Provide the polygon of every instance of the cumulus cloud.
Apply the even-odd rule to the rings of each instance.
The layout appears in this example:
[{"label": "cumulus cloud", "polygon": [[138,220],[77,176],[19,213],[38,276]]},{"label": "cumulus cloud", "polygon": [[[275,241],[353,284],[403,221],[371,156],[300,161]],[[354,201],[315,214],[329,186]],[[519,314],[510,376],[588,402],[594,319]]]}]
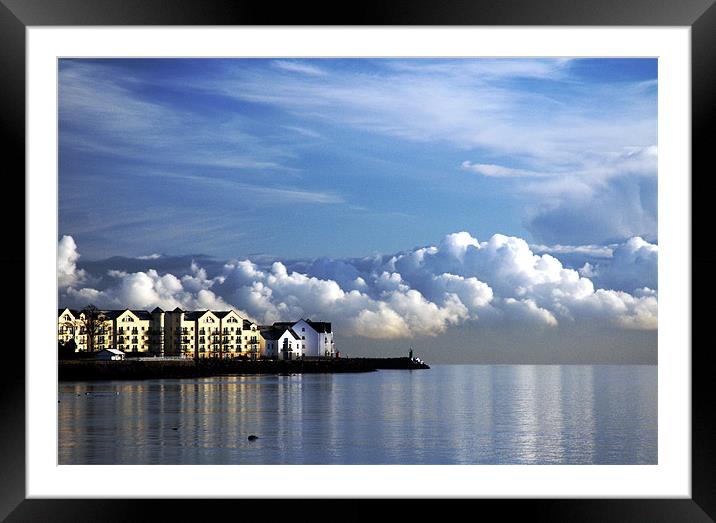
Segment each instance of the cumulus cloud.
[{"label": "cumulus cloud", "polygon": [[[230,260],[211,273],[193,261],[184,274],[159,273],[155,268],[133,272],[109,271],[101,289],[82,285],[82,279],[64,279],[61,295],[68,305],[81,306],[91,302],[101,307],[162,308],[171,309],[177,306],[194,309],[235,307],[244,315],[262,323],[310,318],[332,321],[341,333],[369,338],[403,338],[415,336],[434,336],[454,326],[469,322],[510,327],[518,324],[526,328],[551,329],[563,323],[599,322],[619,328],[653,330],[657,328],[658,307],[656,285],[656,247],[638,237],[613,247],[613,256],[600,265],[580,271],[566,267],[552,254],[536,254],[522,238],[497,234],[482,242],[466,231],[447,235],[439,244],[390,255],[342,260],[319,259],[310,262]],[[596,288],[594,281],[616,281],[630,281],[632,293],[614,288]],[[65,247],[70,247],[70,240],[63,239]],[[66,255],[59,263],[68,265]]]},{"label": "cumulus cloud", "polygon": [[[81,281],[77,279],[72,283],[60,289],[60,302],[67,301],[67,305],[82,307],[90,303],[102,308],[111,308],[152,309],[157,306],[169,310],[179,307],[186,309],[227,309],[233,307],[210,289],[220,278],[208,279],[204,270],[192,263],[189,274],[179,277],[172,274],[160,274],[154,269],[130,273],[111,269],[104,280],[105,288],[79,287]],[[251,318],[244,311],[244,317]]]},{"label": "cumulus cloud", "polygon": [[57,254],[58,260],[57,264],[58,282],[58,287],[61,289],[81,283],[86,279],[86,274],[84,270],[78,269],[76,263],[80,256],[77,250],[77,245],[72,237],[65,234],[58,243],[58,249]]},{"label": "cumulus cloud", "polygon": [[591,278],[598,284],[606,288],[630,291],[636,291],[642,288],[655,289],[658,284],[658,246],[648,242],[640,237],[633,237],[613,249],[613,254],[611,258],[594,264],[586,263],[579,271],[583,276]]}]

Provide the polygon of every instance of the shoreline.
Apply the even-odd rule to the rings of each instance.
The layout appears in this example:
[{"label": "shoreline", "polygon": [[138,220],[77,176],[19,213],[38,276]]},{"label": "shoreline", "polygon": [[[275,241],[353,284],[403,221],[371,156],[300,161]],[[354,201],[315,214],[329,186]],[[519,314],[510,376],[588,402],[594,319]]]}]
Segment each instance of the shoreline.
[{"label": "shoreline", "polygon": [[414,361],[407,357],[394,358],[345,358],[325,360],[213,360],[199,361],[189,360],[185,361],[169,360],[135,360],[127,359],[119,361],[71,360],[60,360],[58,364],[58,381],[120,380],[193,378],[241,374],[280,374],[350,373],[373,372],[383,369],[406,370],[429,369],[427,364]]}]

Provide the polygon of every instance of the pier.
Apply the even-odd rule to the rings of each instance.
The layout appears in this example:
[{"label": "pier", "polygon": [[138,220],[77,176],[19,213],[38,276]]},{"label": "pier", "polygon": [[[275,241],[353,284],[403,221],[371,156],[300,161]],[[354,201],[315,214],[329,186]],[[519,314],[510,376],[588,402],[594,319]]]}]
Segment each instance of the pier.
[{"label": "pier", "polygon": [[191,378],[238,374],[284,374],[319,373],[374,372],[382,369],[403,370],[430,369],[426,363],[407,357],[394,358],[339,358],[312,360],[271,360],[207,359],[203,360],[149,359],[144,358],[140,360],[127,359],[119,361],[75,360],[59,360],[58,375],[60,381],[78,381],[102,379],[111,380],[119,380],[175,378]]}]

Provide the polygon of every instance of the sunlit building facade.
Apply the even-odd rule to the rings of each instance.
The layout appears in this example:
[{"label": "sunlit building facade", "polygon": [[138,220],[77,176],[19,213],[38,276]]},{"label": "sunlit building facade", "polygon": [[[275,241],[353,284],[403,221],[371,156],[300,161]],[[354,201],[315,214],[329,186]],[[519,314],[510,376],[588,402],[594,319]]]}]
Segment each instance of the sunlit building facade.
[{"label": "sunlit building facade", "polygon": [[[158,307],[150,312],[143,310],[101,310],[95,334],[94,351],[116,349],[126,353],[143,353],[147,355],[192,358],[229,358],[246,357],[257,360],[261,354],[261,336],[257,324],[240,316],[235,310],[215,311],[208,310],[196,311],[184,311],[180,307],[168,312]],[[82,311],[66,308],[58,311],[58,344],[66,344],[73,340],[79,353],[88,351],[85,316]]]}]

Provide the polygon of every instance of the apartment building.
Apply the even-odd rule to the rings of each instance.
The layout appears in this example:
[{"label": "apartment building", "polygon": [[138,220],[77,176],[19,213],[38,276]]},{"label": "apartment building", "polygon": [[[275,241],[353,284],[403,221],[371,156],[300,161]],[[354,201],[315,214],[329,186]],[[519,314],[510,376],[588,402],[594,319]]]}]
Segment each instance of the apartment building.
[{"label": "apartment building", "polygon": [[[142,310],[100,310],[100,323],[95,333],[94,351],[112,348],[128,353],[143,353],[160,356],[179,356],[189,358],[225,358],[248,357],[256,360],[260,355],[260,332],[256,324],[239,316],[235,310],[219,311],[185,311],[178,307],[172,311],[165,311],[158,307],[150,312]],[[74,339],[78,351],[88,351],[84,312],[67,308],[58,311],[58,343],[64,344]]]},{"label": "apartment building", "polygon": [[[58,311],[58,343],[65,343],[74,341],[78,351],[87,351],[89,342],[87,332],[88,327],[84,312],[73,309],[66,308]],[[113,347],[113,340],[114,324],[111,318],[104,316],[97,321],[95,329],[94,350],[98,351]]]},{"label": "apartment building", "polygon": [[[119,350],[123,352],[142,353],[146,353],[150,352],[150,325],[152,320],[152,316],[149,312],[142,310],[127,310],[121,311],[113,310],[104,312],[105,316],[112,322],[112,330],[114,334],[111,347],[106,347]],[[157,347],[151,347],[155,349],[153,352],[157,352]]]}]

